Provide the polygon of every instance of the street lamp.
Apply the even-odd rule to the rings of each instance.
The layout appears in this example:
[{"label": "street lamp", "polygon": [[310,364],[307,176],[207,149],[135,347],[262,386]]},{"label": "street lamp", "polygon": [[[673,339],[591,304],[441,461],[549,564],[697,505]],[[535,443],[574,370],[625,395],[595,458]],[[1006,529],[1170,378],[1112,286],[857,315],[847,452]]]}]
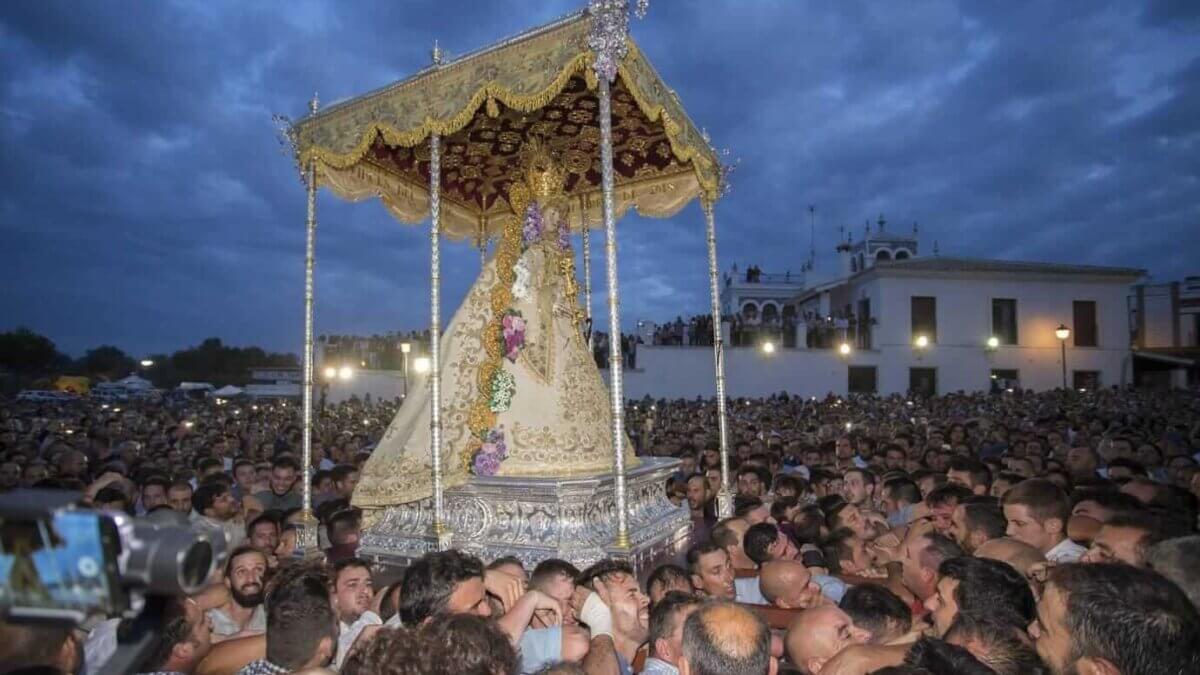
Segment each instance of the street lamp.
[{"label": "street lamp", "polygon": [[986,344],[987,348],[994,351],[998,348],[999,344],[999,340],[997,336],[992,336],[987,339]]},{"label": "street lamp", "polygon": [[838,350],[841,356],[846,357],[850,355],[852,350],[850,344],[847,342],[842,342],[839,347]]},{"label": "street lamp", "polygon": [[324,375],[327,379],[331,380],[336,378],[338,374],[338,370],[334,367],[331,366],[324,369]]},{"label": "street lamp", "polygon": [[414,370],[419,374],[427,374],[431,369],[431,363],[429,357],[419,357],[414,360]]},{"label": "street lamp", "polygon": [[1063,324],[1061,324],[1055,331],[1056,338],[1059,339],[1061,348],[1062,378],[1062,386],[1064,390],[1067,388],[1067,370],[1065,350],[1066,341],[1070,337],[1071,331]]},{"label": "street lamp", "polygon": [[766,341],[762,343],[761,348],[762,352],[769,355],[774,353],[776,349],[774,342],[770,341]]},{"label": "street lamp", "polygon": [[400,343],[400,348],[402,355],[402,362],[404,382],[404,396],[407,397],[409,371],[408,373],[408,360],[411,349],[411,343],[405,342]]},{"label": "street lamp", "polygon": [[145,368],[149,368],[154,365],[154,361],[150,359],[144,359],[140,361],[141,367]]},{"label": "street lamp", "polygon": [[346,365],[340,368],[337,372],[339,379],[344,380],[350,380],[353,376],[353,370],[350,366]]}]

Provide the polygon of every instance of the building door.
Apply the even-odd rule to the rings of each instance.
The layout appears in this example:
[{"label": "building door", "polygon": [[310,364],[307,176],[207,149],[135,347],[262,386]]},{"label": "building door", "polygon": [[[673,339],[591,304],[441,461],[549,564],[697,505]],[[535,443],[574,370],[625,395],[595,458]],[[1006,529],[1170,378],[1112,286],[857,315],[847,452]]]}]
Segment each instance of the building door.
[{"label": "building door", "polygon": [[926,397],[931,397],[937,395],[937,373],[936,368],[910,368],[910,374],[909,393],[915,395]]}]

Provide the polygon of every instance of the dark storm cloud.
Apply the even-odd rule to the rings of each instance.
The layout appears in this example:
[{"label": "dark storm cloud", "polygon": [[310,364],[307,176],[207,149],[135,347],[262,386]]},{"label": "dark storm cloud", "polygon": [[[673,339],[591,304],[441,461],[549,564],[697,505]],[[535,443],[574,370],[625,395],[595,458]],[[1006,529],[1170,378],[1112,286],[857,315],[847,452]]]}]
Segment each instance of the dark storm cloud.
[{"label": "dark storm cloud", "polygon": [[[827,271],[839,225],[861,236],[864,221],[885,214],[892,228],[907,230],[918,220],[927,252],[936,238],[943,253],[1146,267],[1162,281],[1192,273],[1199,249],[1200,13],[1195,2],[905,3],[694,2],[655,0],[648,19],[632,24],[636,39],[700,125],[741,160],[732,194],[717,207],[722,266],[755,263],[769,271],[799,270],[809,247],[807,205],[817,205],[818,272]],[[301,324],[303,194],[294,168],[279,150],[269,119],[274,111],[298,116],[314,89],[327,104],[380,86],[425,66],[434,37],[453,55],[572,11],[577,3],[449,2],[313,2],[6,3],[0,10],[0,280],[0,328],[28,324],[72,351],[110,341],[137,353],[181,347],[209,335],[280,349],[297,349]],[[427,315],[427,240],[422,229],[395,223],[377,203],[347,205],[324,193],[319,205],[317,331],[363,333],[421,327]],[[620,226],[622,308],[626,323],[707,310],[702,220],[695,205],[668,222],[629,217]],[[479,266],[476,252],[453,244],[445,253],[444,314],[453,312]],[[594,236],[596,289],[603,287],[601,237]],[[603,321],[604,294],[597,292],[598,320]]]}]

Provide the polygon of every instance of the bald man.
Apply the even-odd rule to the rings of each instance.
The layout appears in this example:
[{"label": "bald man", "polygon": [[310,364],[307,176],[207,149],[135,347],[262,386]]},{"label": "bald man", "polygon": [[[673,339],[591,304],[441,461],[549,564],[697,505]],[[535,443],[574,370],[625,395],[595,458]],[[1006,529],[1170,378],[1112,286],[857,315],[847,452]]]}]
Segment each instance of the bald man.
[{"label": "bald man", "polygon": [[1035,547],[1015,539],[1007,537],[1002,537],[984,542],[975,550],[974,557],[992,559],[1009,564],[1028,579],[1030,568],[1036,564],[1046,562],[1045,556]]},{"label": "bald man", "polygon": [[787,653],[792,662],[813,675],[818,675],[827,662],[848,646],[865,643],[871,638],[870,632],[856,626],[848,615],[836,606],[828,605],[802,611],[792,623],[787,632],[785,643]]},{"label": "bald man", "polygon": [[683,654],[679,664],[679,675],[726,675],[731,672],[740,675],[776,675],[778,663],[770,654],[771,635],[766,623],[754,613],[736,604],[726,601],[709,601],[689,616],[684,625],[682,645]]},{"label": "bald man", "polygon": [[760,574],[760,588],[764,597],[773,606],[784,609],[807,609],[828,603],[808,569],[800,562],[792,560],[778,560],[766,562],[762,567]]}]

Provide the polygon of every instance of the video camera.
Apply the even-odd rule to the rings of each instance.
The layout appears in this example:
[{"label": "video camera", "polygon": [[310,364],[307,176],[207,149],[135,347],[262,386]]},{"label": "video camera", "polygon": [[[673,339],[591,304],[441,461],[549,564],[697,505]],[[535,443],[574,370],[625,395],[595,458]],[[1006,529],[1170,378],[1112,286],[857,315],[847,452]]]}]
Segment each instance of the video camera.
[{"label": "video camera", "polygon": [[166,597],[196,594],[203,589],[228,554],[225,536],[220,530],[198,531],[190,527],[184,515],[165,510],[136,519],[122,513],[94,511],[77,506],[81,495],[74,492],[30,489],[0,494],[0,618],[9,623],[68,623],[81,627],[94,618],[136,619],[132,639],[107,666],[121,668],[113,662],[136,663],[151,644]]}]

